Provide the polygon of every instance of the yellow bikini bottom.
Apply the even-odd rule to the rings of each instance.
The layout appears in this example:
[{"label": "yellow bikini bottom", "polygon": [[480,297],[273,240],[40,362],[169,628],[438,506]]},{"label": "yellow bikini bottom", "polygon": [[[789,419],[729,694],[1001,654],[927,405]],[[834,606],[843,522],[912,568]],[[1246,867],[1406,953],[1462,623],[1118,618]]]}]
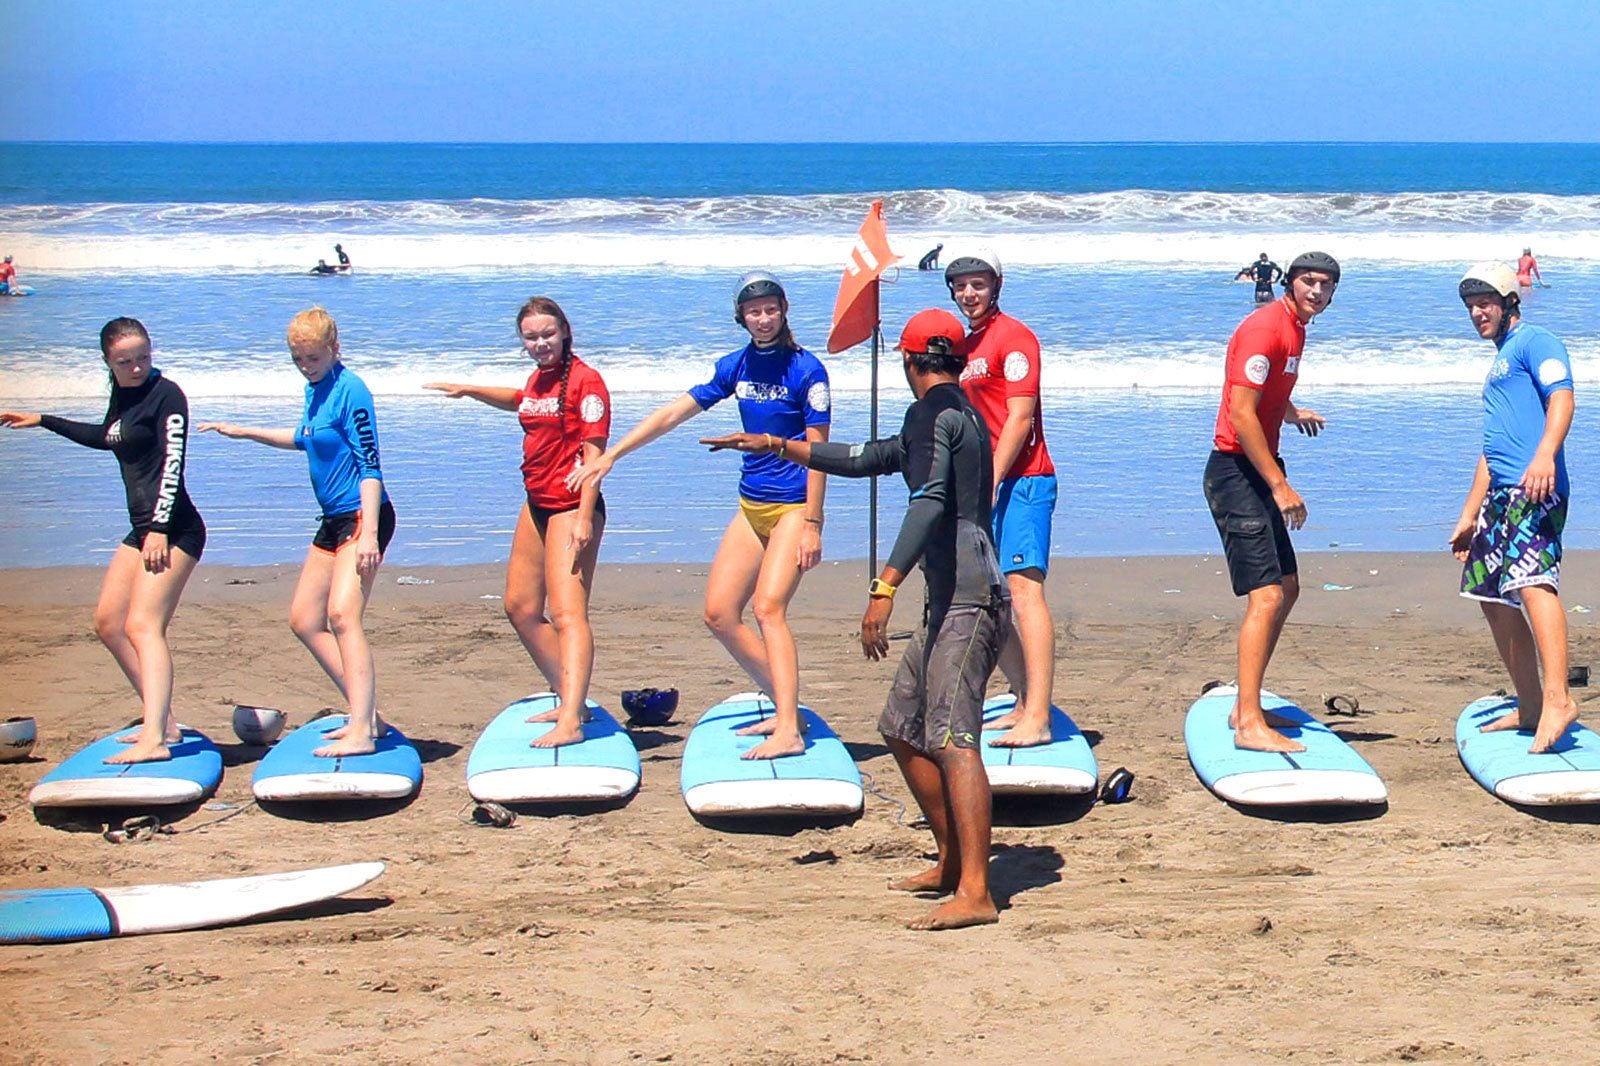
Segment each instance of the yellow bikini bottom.
[{"label": "yellow bikini bottom", "polygon": [[805,504],[780,502],[766,503],[753,501],[740,497],[739,503],[741,512],[763,545],[767,543],[773,530],[784,515],[801,508]]}]

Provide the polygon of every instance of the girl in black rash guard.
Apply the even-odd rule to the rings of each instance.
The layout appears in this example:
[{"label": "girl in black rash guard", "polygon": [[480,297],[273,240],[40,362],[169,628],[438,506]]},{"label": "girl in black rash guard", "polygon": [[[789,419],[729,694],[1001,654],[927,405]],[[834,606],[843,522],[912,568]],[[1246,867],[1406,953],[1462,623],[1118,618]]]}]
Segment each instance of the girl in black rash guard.
[{"label": "girl in black rash guard", "polygon": [[151,367],[151,341],[142,323],[129,317],[109,321],[99,334],[102,354],[112,376],[109,410],[100,424],[73,422],[55,416],[24,412],[0,412],[0,425],[18,428],[41,426],[83,446],[114,452],[121,468],[132,529],[115,552],[104,578],[95,614],[96,630],[143,702],[143,726],[127,750],[105,760],[109,763],[157,762],[171,757],[168,745],[178,741],[178,729],[170,707],[174,673],[165,634],[184,587],[202,553],[206,536],[205,526],[183,485],[189,426],[188,404],[180,388]]}]

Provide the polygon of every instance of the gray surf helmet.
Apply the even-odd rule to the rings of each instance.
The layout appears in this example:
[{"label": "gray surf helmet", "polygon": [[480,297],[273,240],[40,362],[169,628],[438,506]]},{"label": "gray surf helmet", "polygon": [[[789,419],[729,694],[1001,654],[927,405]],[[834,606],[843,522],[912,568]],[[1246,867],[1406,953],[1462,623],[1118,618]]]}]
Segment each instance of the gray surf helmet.
[{"label": "gray surf helmet", "polygon": [[764,297],[777,297],[787,311],[787,301],[785,292],[779,281],[770,273],[763,271],[752,271],[744,275],[738,280],[734,297],[733,317],[736,324],[743,325],[742,306],[745,302]]}]

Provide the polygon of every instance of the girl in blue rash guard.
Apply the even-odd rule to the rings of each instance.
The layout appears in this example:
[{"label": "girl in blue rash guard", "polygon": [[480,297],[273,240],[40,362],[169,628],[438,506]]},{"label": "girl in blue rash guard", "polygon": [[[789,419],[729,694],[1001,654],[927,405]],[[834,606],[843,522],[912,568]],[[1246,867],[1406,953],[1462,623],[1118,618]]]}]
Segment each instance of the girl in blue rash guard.
[{"label": "girl in blue rash guard", "polygon": [[346,698],[349,709],[349,724],[326,734],[333,742],[315,750],[316,756],[331,757],[372,752],[385,727],[377,714],[373,657],[361,621],[380,563],[394,531],[396,515],[383,487],[373,396],[359,377],[341,364],[337,325],[324,309],[315,307],[294,316],[286,335],[295,364],[307,380],[305,414],[295,429],[253,428],[221,423],[202,423],[197,429],[307,453],[313,487],[322,511],[322,520],[306,558],[291,604],[291,628]]},{"label": "girl in blue rash guard", "polygon": [[[768,736],[743,756],[748,759],[770,759],[804,752],[799,720],[798,654],[786,613],[802,574],[820,562],[825,478],[776,455],[745,455],[739,486],[739,510],[728,526],[713,560],[706,591],[705,622],[720,642],[773,703],[776,714],[741,732]],[[741,278],[735,291],[734,318],[752,337],[748,345],[718,360],[711,380],[656,410],[602,455],[570,476],[568,483],[575,490],[602,480],[619,458],[660,437],[725,398],[736,396],[744,430],[782,440],[826,441],[830,422],[829,380],[820,360],[796,343],[786,321],[788,306],[782,286],[769,274],[753,273]],[[743,624],[745,606],[752,605],[760,633]]]},{"label": "girl in blue rash guard", "polygon": [[111,375],[111,395],[107,413],[101,423],[82,423],[35,413],[0,411],[0,425],[18,428],[41,426],[83,446],[114,452],[121,468],[132,529],[117,548],[106,571],[95,612],[95,630],[139,695],[144,709],[141,731],[127,738],[130,748],[104,760],[114,764],[165,761],[180,735],[171,708],[173,666],[165,635],[188,579],[202,553],[207,535],[203,520],[189,498],[184,482],[189,416],[187,401],[179,387],[151,366],[151,342],[145,327],[135,318],[117,318],[105,324],[100,333],[100,346]]}]

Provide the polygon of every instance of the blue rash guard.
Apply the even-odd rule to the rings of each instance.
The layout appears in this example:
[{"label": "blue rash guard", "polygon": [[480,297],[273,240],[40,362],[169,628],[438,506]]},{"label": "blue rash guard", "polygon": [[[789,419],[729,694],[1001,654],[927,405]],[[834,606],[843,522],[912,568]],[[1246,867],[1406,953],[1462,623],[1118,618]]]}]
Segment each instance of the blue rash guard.
[{"label": "blue rash guard", "polygon": [[324,516],[344,515],[361,510],[360,483],[368,478],[382,481],[374,406],[371,393],[359,377],[337,362],[320,381],[306,386],[306,408],[294,439],[295,447],[307,453],[312,484]]},{"label": "blue rash guard", "polygon": [[[1533,459],[1546,427],[1546,411],[1552,393],[1573,390],[1570,360],[1564,344],[1545,328],[1518,322],[1499,343],[1497,355],[1484,383],[1483,451],[1490,471],[1492,488],[1518,484]],[[1563,446],[1556,454],[1556,492],[1565,498],[1569,486]]]},{"label": "blue rash guard", "polygon": [[[718,360],[711,382],[689,388],[688,393],[704,411],[730,395],[737,398],[744,431],[801,441],[808,427],[831,424],[828,375],[820,360],[806,349],[759,348],[753,343]],[[741,497],[754,503],[803,503],[806,498],[806,468],[773,454],[745,454],[738,488]]]}]

